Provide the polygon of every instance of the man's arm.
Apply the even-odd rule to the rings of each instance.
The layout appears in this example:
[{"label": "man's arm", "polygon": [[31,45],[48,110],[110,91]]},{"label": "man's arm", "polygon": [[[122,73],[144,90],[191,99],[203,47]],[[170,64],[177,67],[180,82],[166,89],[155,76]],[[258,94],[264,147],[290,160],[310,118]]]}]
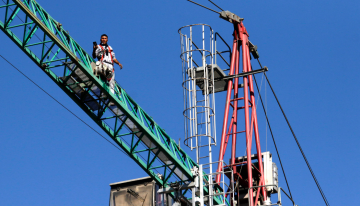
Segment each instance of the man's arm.
[{"label": "man's arm", "polygon": [[120,69],[124,68],[123,67],[123,65],[116,59],[114,51],[112,47],[110,47],[111,51],[112,59],[113,57],[113,62],[114,62],[120,66]]},{"label": "man's arm", "polygon": [[96,56],[96,50],[98,46],[97,45],[95,46],[94,44],[93,49],[92,56],[95,60]]},{"label": "man's arm", "polygon": [[120,69],[124,68],[123,67],[121,63],[116,59],[113,59],[114,62],[120,66]]}]

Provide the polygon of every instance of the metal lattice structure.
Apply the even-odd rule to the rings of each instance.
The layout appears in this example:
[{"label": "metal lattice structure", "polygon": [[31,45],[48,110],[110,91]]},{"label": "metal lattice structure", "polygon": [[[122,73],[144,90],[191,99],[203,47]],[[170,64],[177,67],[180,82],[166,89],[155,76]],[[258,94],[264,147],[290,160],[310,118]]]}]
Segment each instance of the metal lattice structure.
[{"label": "metal lattice structure", "polygon": [[[185,139],[184,143],[193,150],[196,149],[196,158],[197,164],[209,164],[209,173],[212,173],[212,145],[216,144],[215,102],[214,77],[214,33],[210,26],[203,24],[196,24],[183,27],[179,29],[181,41],[181,55],[183,71],[183,81],[182,85],[184,89],[184,111],[183,113],[185,121]],[[197,29],[198,36],[192,33]]]},{"label": "metal lattice structure", "polygon": [[[210,188],[214,188],[219,187],[223,190],[214,192],[210,191],[209,194],[200,194],[200,199],[208,199],[210,200],[207,206],[212,206],[214,201],[210,201],[215,197],[213,196],[218,196],[222,201],[222,206],[234,205],[234,193],[235,195],[234,188],[234,177],[232,169],[224,162],[221,163],[226,167],[223,167],[221,171],[217,172],[213,172],[205,174],[208,178],[208,180],[201,179],[200,185],[200,189],[201,191],[201,187],[205,187],[207,186]],[[200,174],[204,172],[204,168],[208,167],[211,164],[217,164],[220,162],[213,162],[211,163],[199,165],[199,172]],[[222,179],[221,180],[217,182],[213,181],[213,177],[214,179],[218,173],[222,175]],[[228,181],[228,179],[229,177],[231,181]],[[226,175],[228,178],[225,178]]]},{"label": "metal lattice structure", "polygon": [[[265,157],[263,162],[261,151],[255,103],[254,90],[252,75],[258,73],[267,71],[266,69],[252,70],[250,59],[250,52],[256,60],[258,56],[256,48],[248,39],[248,34],[242,22],[243,19],[228,11],[217,12],[224,19],[232,23],[234,27],[234,36],[232,52],[220,35],[215,34],[215,45],[217,35],[228,47],[230,51],[218,52],[214,46],[214,33],[210,26],[201,24],[202,32],[201,47],[195,45],[192,31],[193,25],[187,26],[190,30],[190,34],[186,35],[180,32],[182,49],[181,57],[183,61],[183,82],[185,101],[185,144],[191,148],[197,150],[197,162],[193,161],[176,143],[126,92],[117,82],[113,93],[106,80],[93,74],[91,64],[95,62],[91,57],[69,34],[60,23],[55,20],[34,0],[0,0],[0,29],[38,66],[132,159],[158,184],[162,186],[163,193],[168,192],[171,196],[185,198],[188,203],[203,206],[206,201],[208,206],[218,205],[223,206],[241,204],[239,197],[235,197],[235,191],[241,187],[247,191],[249,206],[254,206],[263,203],[267,205],[281,205],[281,191],[295,204],[292,199],[282,188],[278,187],[277,180],[265,185],[274,176]],[[223,129],[222,131],[219,161],[212,162],[212,145],[216,145],[215,114],[215,102],[214,93],[227,90]],[[245,134],[247,155],[243,157],[236,157],[236,146],[237,136],[240,132]],[[245,131],[237,131],[238,111],[244,109],[245,115]],[[230,164],[226,166],[223,159],[230,136],[232,137],[231,159]],[[223,71],[217,66],[216,55],[220,56],[230,68],[229,75],[225,75]],[[210,28],[209,49],[205,49],[205,27]],[[279,191],[277,204],[270,204],[270,190],[274,193]],[[241,175],[237,169],[238,165],[247,165],[246,177]],[[254,134],[257,154],[251,155],[252,138]],[[231,53],[231,64],[227,63],[221,53]],[[199,150],[207,146],[206,156],[202,156]],[[217,172],[212,172],[212,164],[218,164]],[[200,53],[198,65],[194,59],[195,54]],[[200,160],[206,158],[210,161],[201,164]],[[238,95],[241,88],[243,88],[243,98]],[[209,165],[209,172],[205,172],[204,165]],[[243,68],[243,73],[238,69],[241,61]],[[230,183],[226,184],[225,175],[230,179]],[[233,113],[229,116],[230,107],[234,108]],[[238,84],[241,76],[244,84]],[[237,106],[242,99],[244,104]],[[200,141],[205,138],[206,143]],[[255,164],[251,160],[258,160]]]},{"label": "metal lattice structure", "polygon": [[[38,66],[110,137],[149,175],[159,184],[165,186],[174,181],[186,182],[194,180],[190,169],[197,165],[176,143],[126,92],[123,88],[116,84],[115,93],[110,92],[110,88],[105,81],[93,75],[91,65],[94,61],[91,57],[66,31],[59,22],[55,20],[34,0],[0,0],[0,29]],[[207,187],[203,191],[207,193]]]},{"label": "metal lattice structure", "polygon": [[[227,190],[231,187],[224,187],[224,184],[214,183],[213,178],[215,175],[220,173],[224,175],[224,170],[213,174],[213,165],[215,165],[212,160],[212,146],[216,144],[215,98],[215,93],[219,88],[219,84],[214,79],[219,76],[220,69],[214,62],[215,53],[214,38],[214,31],[209,25],[203,24],[194,24],[179,28],[181,44],[181,52],[183,81],[182,85],[184,90],[184,112],[183,112],[185,123],[185,138],[184,142],[191,150],[196,149],[196,160],[200,169],[195,181],[196,186],[192,188],[192,205],[204,206],[205,204],[209,206],[216,205],[231,205],[226,196],[234,191],[232,187],[231,192]],[[198,197],[195,197],[194,193],[198,193]],[[207,193],[202,192],[204,189],[208,191]]]},{"label": "metal lattice structure", "polygon": [[[248,188],[248,200],[250,206],[257,205],[260,199],[268,205],[269,197],[265,187],[265,181],[258,126],[255,99],[255,95],[252,75],[257,71],[252,70],[250,59],[250,52],[252,52],[254,57],[259,58],[256,49],[251,43],[248,38],[248,32],[243,24],[242,19],[233,14],[225,16],[231,12],[222,12],[227,19],[234,25],[234,35],[231,57],[230,69],[228,79],[224,119],[222,131],[219,160],[217,172],[221,171],[223,167],[222,163],[228,144],[230,136],[232,137],[231,146],[231,158],[230,165],[234,172],[235,181],[244,188]],[[246,161],[238,161],[236,155],[238,135],[245,134],[246,150]],[[252,156],[251,149],[254,135],[257,154],[256,158],[257,162],[257,167],[253,164],[251,156]],[[242,110],[244,111],[245,129],[239,131],[238,126],[239,119],[238,114]],[[238,165],[246,165],[246,176],[242,176],[237,170]],[[215,182],[220,182],[221,174],[217,174]],[[242,74],[239,68],[242,63]],[[259,177],[259,181],[254,181],[257,176]],[[242,78],[243,84],[238,85]],[[255,169],[258,175],[253,174]],[[230,108],[232,108],[232,114],[230,114]],[[254,183],[257,187],[255,192]],[[258,198],[261,193],[262,198]]]}]

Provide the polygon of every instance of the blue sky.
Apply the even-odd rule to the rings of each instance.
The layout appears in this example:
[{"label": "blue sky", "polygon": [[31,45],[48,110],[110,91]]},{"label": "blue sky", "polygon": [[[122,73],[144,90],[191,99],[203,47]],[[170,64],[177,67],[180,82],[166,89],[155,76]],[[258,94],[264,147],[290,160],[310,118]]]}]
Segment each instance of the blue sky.
[{"label": "blue sky", "polygon": [[[360,44],[358,28],[360,3],[356,1],[284,1],[218,1],[220,6],[243,17],[252,42],[258,46],[261,63],[269,68],[268,76],[322,187],[331,205],[341,205],[352,204],[360,181],[356,174],[360,160],[357,150],[360,143],[358,93],[360,89],[358,78],[360,74],[358,59]],[[2,92],[0,127],[1,131],[0,160],[2,167],[0,171],[0,205],[107,205],[110,191],[109,183],[147,176],[134,162],[105,141],[28,81],[4,61],[0,59],[1,72],[0,81]],[[118,1],[110,0],[103,2],[99,1],[71,0],[53,1],[38,0],[45,10],[65,28],[80,45],[91,53],[92,41],[98,41],[101,33],[109,34],[109,43],[114,49],[118,59],[124,66],[123,70],[117,70],[116,78],[136,102],[163,128],[176,140],[183,137],[183,101],[179,35],[176,31],[182,26],[195,23],[207,23],[230,43],[232,36],[232,25],[219,18],[216,14],[196,6],[184,0],[171,1],[159,0]],[[273,98],[267,87],[268,112],[294,198],[298,205],[324,205],[319,193]],[[0,32],[1,45],[0,53],[52,95],[92,126],[102,132],[85,113],[80,110],[4,33]],[[217,94],[216,101],[218,141],[221,128],[225,94]],[[263,116],[259,114],[260,121],[262,148],[270,151],[275,154],[269,135],[267,141]],[[239,148],[244,146],[245,140],[239,139]],[[284,179],[280,178],[280,185],[285,187]],[[197,1],[210,6],[206,0]],[[243,155],[243,149],[239,149],[238,156]]]}]

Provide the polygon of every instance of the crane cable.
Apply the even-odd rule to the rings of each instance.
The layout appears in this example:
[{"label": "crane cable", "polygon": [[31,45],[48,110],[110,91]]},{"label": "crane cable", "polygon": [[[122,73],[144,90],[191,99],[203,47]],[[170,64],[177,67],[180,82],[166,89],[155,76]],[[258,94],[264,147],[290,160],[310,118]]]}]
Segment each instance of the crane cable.
[{"label": "crane cable", "polygon": [[275,140],[271,127],[268,117],[267,112],[264,105],[260,92],[255,76],[256,75],[253,75],[256,86],[259,95],[260,101],[261,99],[262,108],[263,108],[267,123],[268,126],[270,131],[271,135],[275,148],[277,155],[278,156],[282,171],[284,175],[284,176],[287,186],[291,199],[293,199],[289,184],[283,166],[280,156]]},{"label": "crane cable", "polygon": [[[92,127],[89,125],[84,121],[67,108],[52,96],[43,89],[28,77],[12,64],[1,55],[0,56],[6,61],[13,67],[17,70],[29,80],[33,83],[48,95],[58,103],[72,114],[81,121],[107,141],[120,151],[126,155],[130,157],[127,153],[120,148],[118,147],[105,137],[102,135]],[[138,154],[145,162],[146,160],[141,154]],[[43,41],[35,33],[34,35],[41,41]],[[25,23],[19,16],[17,16],[19,20]],[[159,173],[158,169],[155,168],[154,170]],[[176,176],[174,177],[179,180],[180,180],[180,178]],[[121,138],[122,139],[129,145],[126,141],[125,139]],[[44,43],[45,47],[50,48],[45,44]],[[55,55],[55,54],[52,50],[51,53]],[[116,80],[114,81],[121,86]],[[10,10],[13,11],[13,9],[9,7]],[[56,56],[57,59],[60,59],[58,58],[60,57]],[[1,1],[6,4],[4,1],[4,0]],[[160,163],[163,165],[166,165],[162,163]]]},{"label": "crane cable", "polygon": [[315,175],[311,167],[299,142],[285,114],[284,110],[283,110],[279,101],[274,91],[266,74],[265,72],[264,74],[266,79],[269,85],[276,100],[288,125],[289,129],[290,129],[298,147],[304,159],[311,174],[313,178],[324,201],[327,206],[330,206],[329,202],[328,202],[326,197]]},{"label": "crane cable", "polygon": [[[128,154],[104,136],[88,124],[82,119],[61,103],[54,97],[47,92],[40,86],[36,83],[19,69],[13,65],[13,64],[0,54],[0,57],[3,59],[20,73],[30,81],[36,86],[40,89],[50,97],[56,102],[64,108],[78,119],[95,132],[105,140],[108,142],[121,152],[131,158]],[[141,154],[138,154],[145,162],[146,160]],[[160,173],[157,169],[156,167],[154,170],[159,173]],[[179,180],[180,180],[180,178],[176,176],[174,177]],[[129,146],[129,142],[128,144],[125,139],[121,138],[126,142]],[[164,165],[163,163],[162,165]]]},{"label": "crane cable", "polygon": [[82,119],[74,113],[64,105],[51,95],[47,92],[40,86],[36,83],[19,69],[16,67],[9,61],[0,54],[0,57],[3,59],[20,73],[30,81],[36,86],[50,97],[56,102],[73,115],[87,126],[92,130],[102,137],[104,139],[111,144],[120,151],[128,156],[128,154],[124,152],[121,148],[118,147],[104,136],[101,134],[96,130],[88,124]]},{"label": "crane cable", "polygon": [[[33,83],[48,95],[58,103],[72,114],[81,121],[107,141],[120,151],[130,157],[128,154],[118,147],[105,137],[102,135],[92,127],[86,123],[80,118],[67,108],[63,105],[57,100],[43,89],[28,77],[17,68],[1,55],[0,56],[6,61],[13,67],[17,70],[29,80]],[[141,154],[138,154],[145,162],[146,160]],[[34,35],[41,41],[42,41],[39,36],[35,33]],[[18,19],[24,23],[25,23],[18,15],[17,17]],[[10,11],[14,11],[13,9],[9,7]],[[45,44],[44,43],[45,47],[50,48]],[[126,140],[122,138],[125,142],[129,145],[126,141]],[[159,172],[155,167],[155,172],[156,170],[159,174]],[[55,54],[52,50],[51,53],[55,55]],[[60,57],[56,56],[57,59],[60,59],[58,58]],[[114,81],[119,84],[121,86],[116,80]],[[1,1],[6,4],[4,1],[4,0]],[[30,27],[26,27],[30,29],[32,28]],[[176,175],[176,179],[180,179],[177,177]]]}]

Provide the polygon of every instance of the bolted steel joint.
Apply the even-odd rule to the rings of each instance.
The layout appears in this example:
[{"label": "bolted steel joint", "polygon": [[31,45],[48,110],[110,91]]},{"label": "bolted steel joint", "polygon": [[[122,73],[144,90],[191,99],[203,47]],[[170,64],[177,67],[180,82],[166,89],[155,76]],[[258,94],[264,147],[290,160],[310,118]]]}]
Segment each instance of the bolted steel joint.
[{"label": "bolted steel joint", "polygon": [[41,65],[41,69],[44,70],[46,69],[47,65],[48,64],[44,63]]},{"label": "bolted steel joint", "polygon": [[62,24],[58,22],[57,21],[57,25],[56,26],[58,30],[60,30],[62,26]]},{"label": "bolted steel joint", "polygon": [[249,41],[248,40],[249,45],[249,49],[254,58],[257,59],[259,58],[259,54],[257,50],[257,46],[253,44]]}]

